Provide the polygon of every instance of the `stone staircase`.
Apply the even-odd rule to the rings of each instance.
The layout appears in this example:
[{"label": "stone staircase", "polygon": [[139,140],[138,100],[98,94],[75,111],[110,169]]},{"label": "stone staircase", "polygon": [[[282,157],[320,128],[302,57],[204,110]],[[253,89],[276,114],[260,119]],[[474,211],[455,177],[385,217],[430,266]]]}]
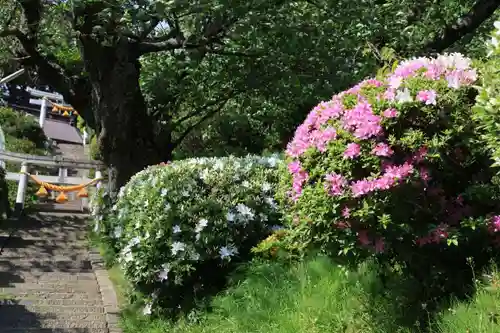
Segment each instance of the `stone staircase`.
[{"label": "stone staircase", "polygon": [[[82,214],[78,215],[70,215],[66,213],[37,213],[28,216],[17,222],[11,221],[0,226],[0,245],[4,245],[10,230],[16,230],[4,247],[0,257],[0,333],[111,333],[120,332],[116,324],[116,316],[112,317],[110,312],[117,311],[116,297],[107,277],[103,280],[102,272],[106,271],[93,265],[97,255],[88,251],[86,236],[86,216]],[[115,297],[109,301],[109,295]]]}]

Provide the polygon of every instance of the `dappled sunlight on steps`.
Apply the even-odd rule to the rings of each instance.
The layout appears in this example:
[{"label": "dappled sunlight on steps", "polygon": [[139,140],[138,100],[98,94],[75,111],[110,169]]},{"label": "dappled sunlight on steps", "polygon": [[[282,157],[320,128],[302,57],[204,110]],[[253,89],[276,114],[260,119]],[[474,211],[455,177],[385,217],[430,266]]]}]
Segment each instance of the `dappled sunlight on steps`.
[{"label": "dappled sunlight on steps", "polygon": [[[82,214],[61,213],[37,213],[27,216],[19,221],[9,221],[0,226],[0,244],[5,244],[0,257],[0,333],[113,333],[118,331],[108,329],[105,309],[99,285],[91,264],[91,255],[88,250],[86,238],[86,216]],[[9,232],[13,226],[16,231],[8,240]]]}]

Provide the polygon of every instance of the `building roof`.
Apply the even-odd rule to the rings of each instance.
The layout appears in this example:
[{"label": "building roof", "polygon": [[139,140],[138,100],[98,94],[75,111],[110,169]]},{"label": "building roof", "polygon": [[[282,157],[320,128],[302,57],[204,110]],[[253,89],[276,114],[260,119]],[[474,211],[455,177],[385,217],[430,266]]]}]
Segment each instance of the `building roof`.
[{"label": "building roof", "polygon": [[43,130],[46,136],[51,139],[57,141],[62,141],[68,143],[83,144],[83,139],[77,128],[73,127],[66,121],[62,121],[51,119],[45,119]]}]

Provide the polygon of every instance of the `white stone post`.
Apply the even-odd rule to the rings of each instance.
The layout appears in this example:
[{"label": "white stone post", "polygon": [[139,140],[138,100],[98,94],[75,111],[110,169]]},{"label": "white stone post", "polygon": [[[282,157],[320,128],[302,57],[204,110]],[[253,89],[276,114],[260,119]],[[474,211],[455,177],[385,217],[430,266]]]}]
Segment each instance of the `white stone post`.
[{"label": "white stone post", "polygon": [[26,174],[29,170],[27,162],[23,162],[21,168],[20,176],[18,185],[18,189],[16,199],[15,206],[14,208],[16,212],[21,212],[24,207],[25,195],[28,179],[28,175]]},{"label": "white stone post", "polygon": [[[96,170],[95,174],[95,178],[101,178],[102,176],[102,172],[100,170]],[[99,190],[102,185],[102,181],[100,179],[96,184],[96,188]]]},{"label": "white stone post", "polygon": [[44,123],[46,118],[47,100],[44,96],[42,99],[40,110],[39,124],[42,129],[44,127]]},{"label": "white stone post", "polygon": [[[4,133],[0,125],[0,150],[5,150],[5,138]],[[5,168],[5,162],[2,160],[0,160],[0,166],[1,168]]]},{"label": "white stone post", "polygon": [[83,146],[85,147],[87,144],[88,136],[88,132],[87,134],[86,128],[84,128],[83,133]]}]

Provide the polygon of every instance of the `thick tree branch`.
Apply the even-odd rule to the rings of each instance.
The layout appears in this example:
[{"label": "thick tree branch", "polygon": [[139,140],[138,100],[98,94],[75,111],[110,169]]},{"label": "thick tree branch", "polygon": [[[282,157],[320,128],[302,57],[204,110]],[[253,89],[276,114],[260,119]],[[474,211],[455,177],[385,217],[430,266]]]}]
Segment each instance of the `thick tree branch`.
[{"label": "thick tree branch", "polygon": [[189,133],[205,121],[213,116],[221,110],[227,103],[230,99],[231,98],[228,98],[225,100],[216,107],[208,112],[202,117],[197,121],[191,125],[187,127],[187,129],[174,141],[172,145],[173,149],[174,149],[186,138]]},{"label": "thick tree branch", "polygon": [[424,47],[424,53],[440,53],[454,44],[467,34],[471,33],[479,27],[485,20],[489,19],[500,6],[500,0],[478,0],[473,6],[469,12],[454,23],[444,28],[444,30],[433,40]]},{"label": "thick tree branch", "polygon": [[179,125],[188,120],[199,115],[208,109],[219,104],[227,102],[230,99],[235,95],[235,91],[232,91],[222,95],[224,96],[213,101],[207,103],[194,112],[188,114],[184,116],[179,119],[177,119],[173,125],[174,127]]}]

